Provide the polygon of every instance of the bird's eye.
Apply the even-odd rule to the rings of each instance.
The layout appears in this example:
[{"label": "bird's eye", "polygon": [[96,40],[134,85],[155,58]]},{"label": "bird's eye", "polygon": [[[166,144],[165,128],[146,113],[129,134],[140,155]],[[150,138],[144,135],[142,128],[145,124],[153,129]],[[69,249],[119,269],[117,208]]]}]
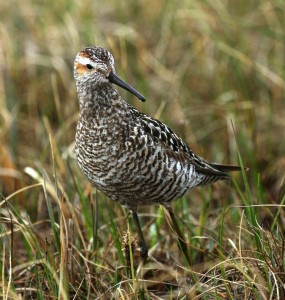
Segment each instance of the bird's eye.
[{"label": "bird's eye", "polygon": [[89,69],[89,70],[93,69],[93,66],[90,64],[86,64],[87,69]]}]

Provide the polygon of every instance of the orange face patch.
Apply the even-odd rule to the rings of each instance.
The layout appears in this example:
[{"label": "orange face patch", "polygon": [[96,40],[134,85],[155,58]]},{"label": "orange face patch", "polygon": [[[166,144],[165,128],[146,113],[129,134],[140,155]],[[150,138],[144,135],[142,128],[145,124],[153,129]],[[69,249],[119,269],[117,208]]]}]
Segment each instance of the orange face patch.
[{"label": "orange face patch", "polygon": [[82,64],[77,62],[76,64],[75,62],[75,67],[77,71],[78,74],[81,75],[83,74],[88,70],[86,66]]}]

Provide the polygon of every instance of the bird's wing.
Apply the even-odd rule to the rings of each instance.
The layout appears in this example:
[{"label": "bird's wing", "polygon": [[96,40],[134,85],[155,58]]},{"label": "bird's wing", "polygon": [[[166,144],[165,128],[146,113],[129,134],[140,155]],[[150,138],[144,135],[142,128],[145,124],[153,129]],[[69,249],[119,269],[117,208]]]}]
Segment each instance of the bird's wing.
[{"label": "bird's wing", "polygon": [[[224,172],[242,171],[242,167],[234,165],[227,165],[214,163],[210,163],[211,166],[217,170]],[[247,169],[249,168],[244,168],[245,171],[249,170]]]},{"label": "bird's wing", "polygon": [[[225,166],[225,169],[223,170],[221,165],[210,163],[195,154],[183,140],[179,137],[168,127],[160,121],[140,113],[140,118],[146,134],[148,134],[164,147],[165,150],[169,156],[177,160],[188,161],[195,166],[195,170],[203,174],[216,176],[225,178],[230,177],[224,171],[231,170],[229,166]],[[233,169],[239,168],[234,166]]]}]

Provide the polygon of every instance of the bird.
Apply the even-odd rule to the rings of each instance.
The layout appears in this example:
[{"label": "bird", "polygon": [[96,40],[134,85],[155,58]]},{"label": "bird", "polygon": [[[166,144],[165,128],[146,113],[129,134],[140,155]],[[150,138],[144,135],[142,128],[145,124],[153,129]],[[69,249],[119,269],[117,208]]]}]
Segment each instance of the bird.
[{"label": "bird", "polygon": [[141,112],[125,101],[116,88],[115,85],[127,90],[141,101],[145,102],[145,97],[129,84],[116,75],[114,58],[110,51],[100,46],[90,46],[79,51],[75,58],[74,65],[74,75],[79,102],[79,114],[75,137],[75,151],[78,164],[83,173],[94,186],[108,197],[126,207],[131,211],[138,233],[141,256],[145,261],[148,257],[148,248],[145,241],[138,216],[138,211],[141,206],[158,205],[165,207],[171,217],[172,225],[178,236],[178,242],[188,262],[190,261],[187,250],[187,246],[176,220],[171,204],[173,200],[180,198],[195,187],[230,178],[228,172],[241,170],[241,166],[226,165],[210,162],[195,154],[191,149],[175,132],[162,122]]}]

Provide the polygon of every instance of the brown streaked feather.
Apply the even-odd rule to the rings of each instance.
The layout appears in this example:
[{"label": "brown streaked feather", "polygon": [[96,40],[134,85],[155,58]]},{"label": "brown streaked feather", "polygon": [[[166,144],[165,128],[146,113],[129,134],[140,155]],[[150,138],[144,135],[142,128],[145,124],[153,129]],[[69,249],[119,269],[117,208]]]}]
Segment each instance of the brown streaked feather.
[{"label": "brown streaked feather", "polygon": [[220,164],[210,163],[193,153],[189,146],[171,130],[171,129],[161,122],[148,116],[143,115],[143,124],[146,131],[148,133],[158,142],[164,146],[168,156],[178,161],[183,162],[189,161],[195,166],[195,170],[203,174],[227,178],[231,178],[226,172],[242,170],[239,166],[222,165]]},{"label": "brown streaked feather", "polygon": [[[242,169],[242,167],[234,165],[227,165],[215,163],[210,163],[211,166],[216,169],[222,172],[226,172],[241,171]],[[248,171],[248,168],[244,168],[245,171]]]}]

